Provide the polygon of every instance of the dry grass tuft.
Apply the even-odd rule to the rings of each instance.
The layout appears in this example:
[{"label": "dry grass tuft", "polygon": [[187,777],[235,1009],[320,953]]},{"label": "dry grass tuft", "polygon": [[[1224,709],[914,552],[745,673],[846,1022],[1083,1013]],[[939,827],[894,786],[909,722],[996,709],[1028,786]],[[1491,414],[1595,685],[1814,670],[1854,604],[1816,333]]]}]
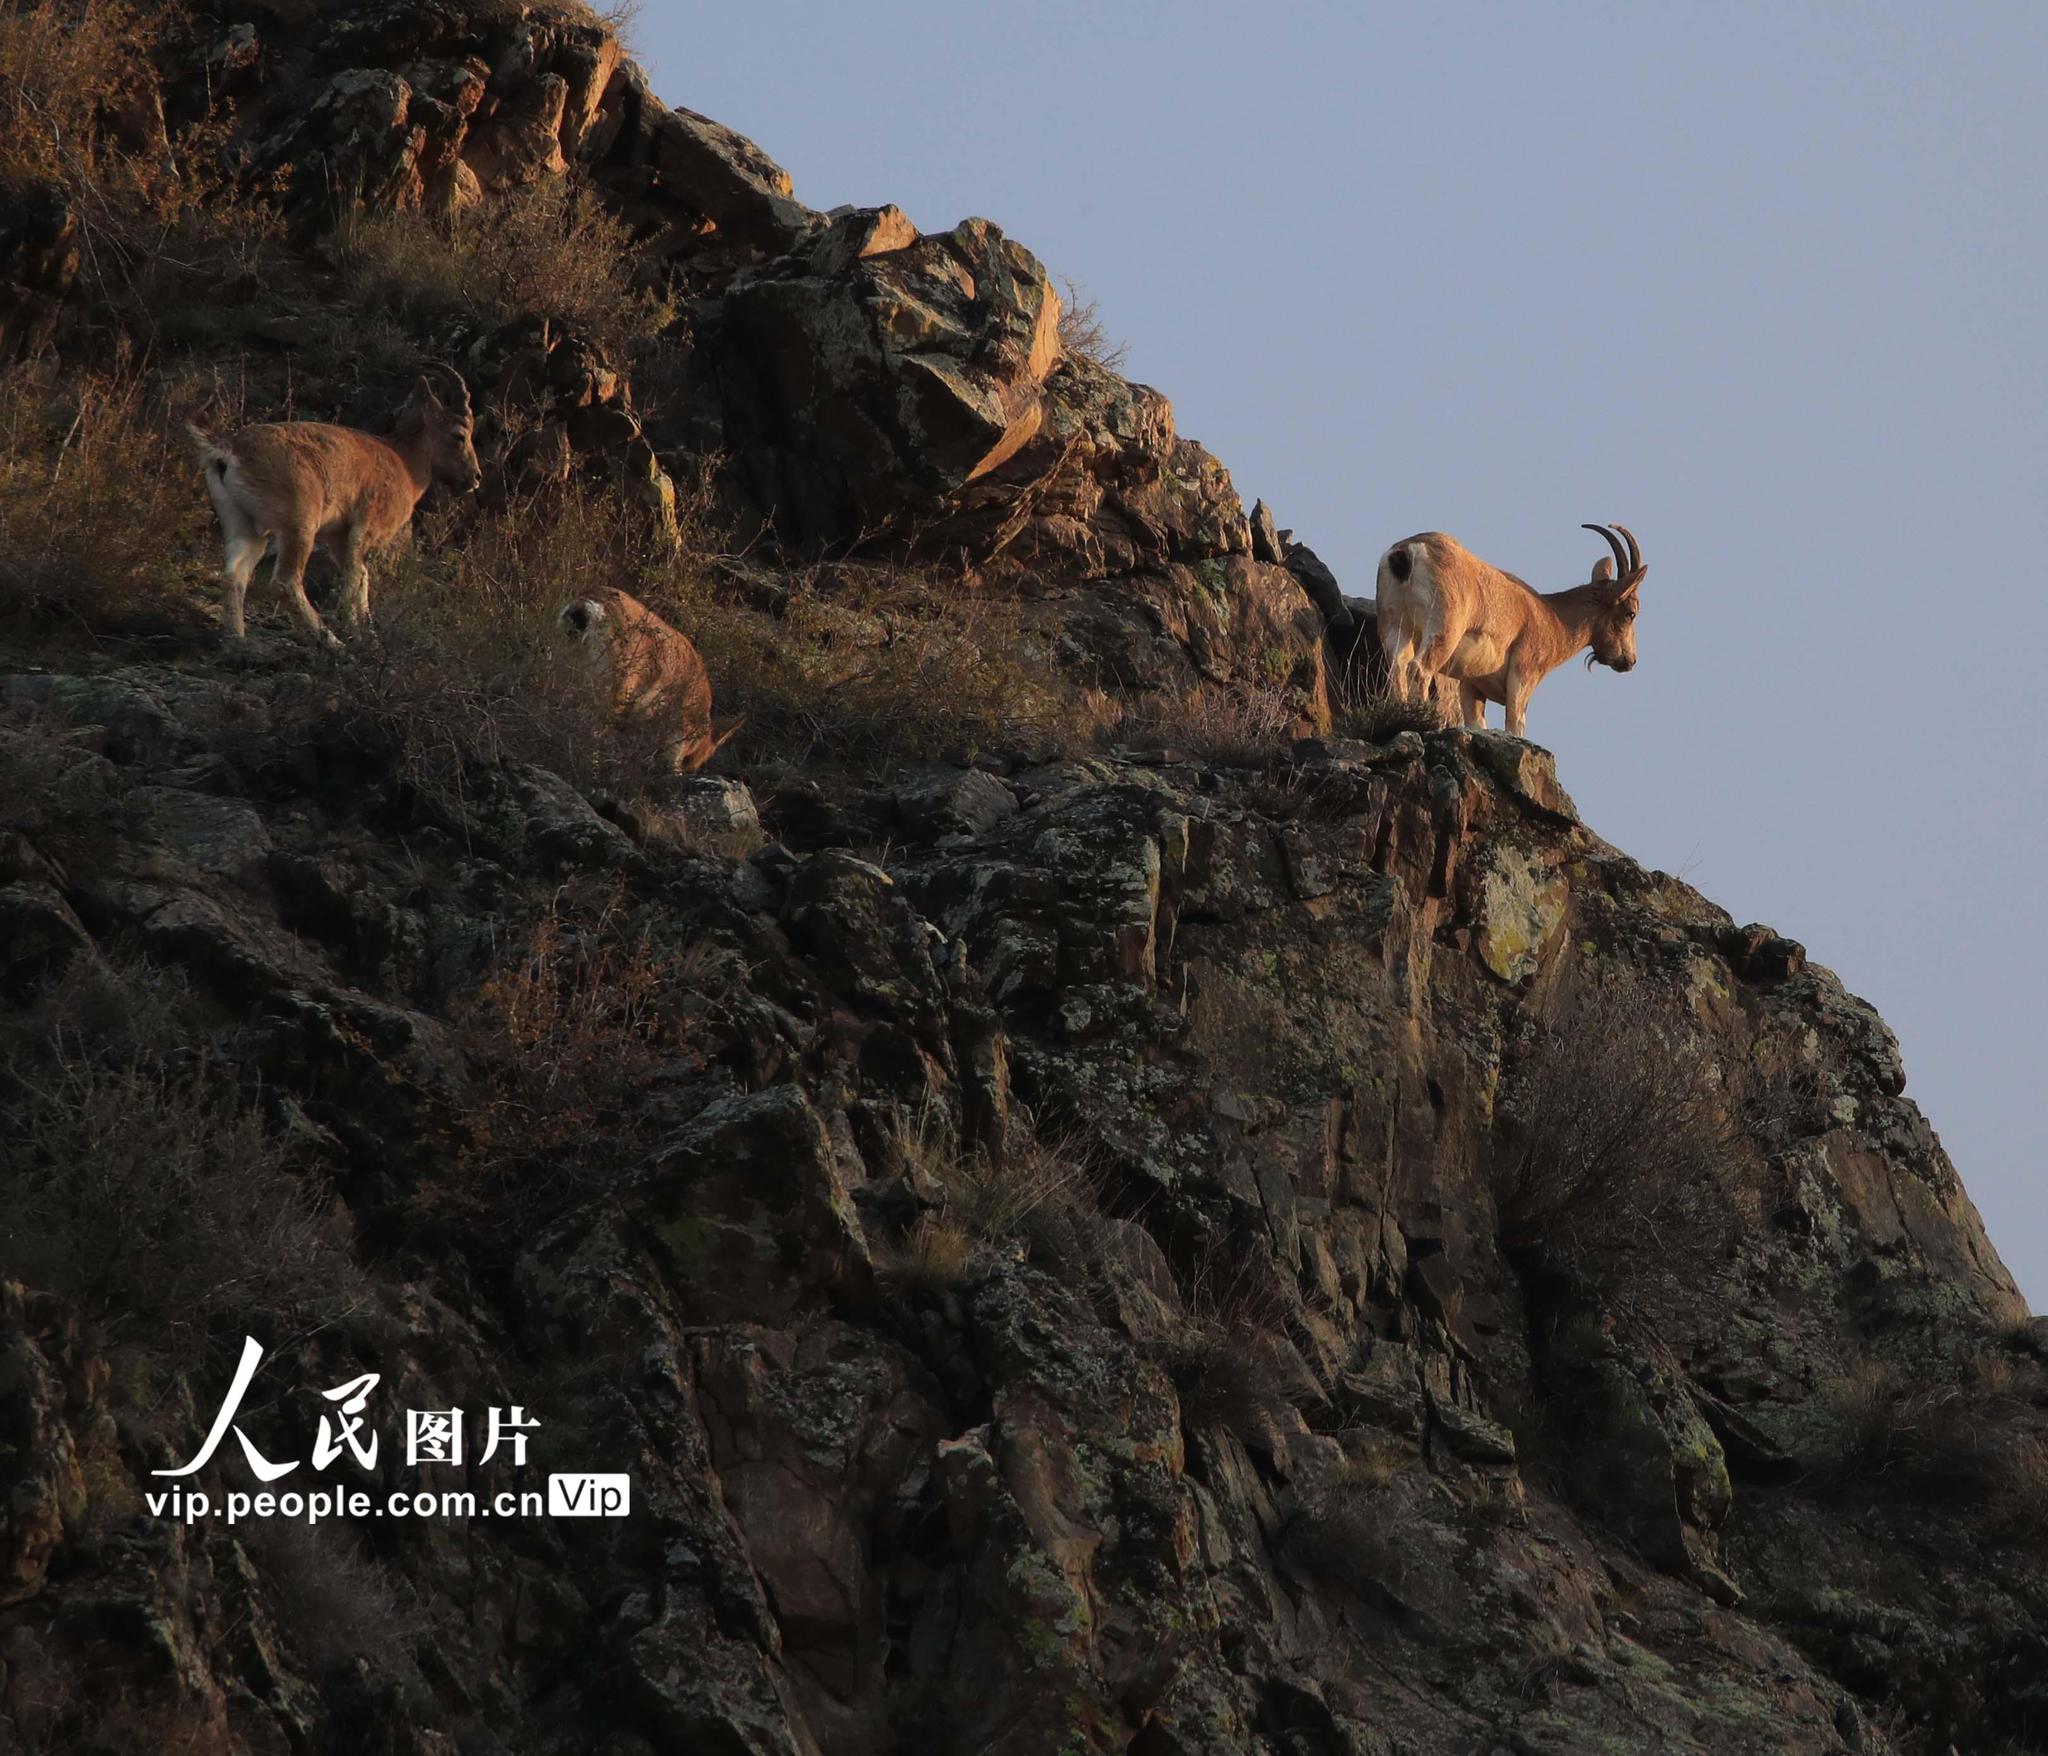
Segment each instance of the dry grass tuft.
[{"label": "dry grass tuft", "polygon": [[964,1284],[977,1257],[1022,1254],[1043,1262],[1065,1262],[1071,1255],[1073,1240],[1067,1228],[1095,1209],[1094,1185],[1083,1157],[1069,1145],[1028,1136],[1010,1146],[999,1166],[978,1153],[964,1156],[955,1152],[929,1116],[919,1127],[898,1129],[894,1151],[912,1188],[932,1204],[885,1260],[885,1277],[904,1290],[942,1290]]},{"label": "dry grass tuft", "polygon": [[900,1243],[888,1246],[877,1252],[879,1270],[885,1284],[900,1294],[941,1293],[957,1290],[969,1280],[976,1250],[975,1239],[958,1219],[928,1212],[920,1216]]},{"label": "dry grass tuft", "polygon": [[1384,744],[1405,731],[1426,735],[1444,729],[1452,723],[1452,718],[1434,698],[1419,702],[1407,700],[1386,691],[1375,691],[1339,708],[1334,717],[1333,735]]},{"label": "dry grass tuft", "polygon": [[1302,718],[1282,687],[1240,682],[1228,685],[1198,682],[1144,696],[1124,711],[1117,735],[1125,743],[1156,742],[1168,751],[1227,767],[1265,768],[1285,755]]}]

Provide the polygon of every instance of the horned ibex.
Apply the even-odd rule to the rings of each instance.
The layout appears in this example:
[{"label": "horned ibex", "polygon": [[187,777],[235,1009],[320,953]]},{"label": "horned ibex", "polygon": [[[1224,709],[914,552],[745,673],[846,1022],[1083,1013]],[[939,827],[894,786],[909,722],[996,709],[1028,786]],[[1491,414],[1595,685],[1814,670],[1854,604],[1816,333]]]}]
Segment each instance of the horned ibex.
[{"label": "horned ibex", "polygon": [[714,737],[710,680],[700,654],[690,640],[631,594],[612,588],[565,605],[557,617],[563,629],[587,658],[616,724],[630,734],[651,737],[665,766],[682,775],[696,771],[739,729],[739,721]]},{"label": "horned ibex", "polygon": [[1519,578],[1486,564],[1443,533],[1425,532],[1392,546],[1381,559],[1377,578],[1379,629],[1393,691],[1404,699],[1426,699],[1432,679],[1443,675],[1458,683],[1464,723],[1483,726],[1485,702],[1505,703],[1507,731],[1523,736],[1528,699],[1542,678],[1588,647],[1588,657],[1623,673],[1636,664],[1634,626],[1645,567],[1637,542],[1625,526],[1588,525],[1614,552],[1594,565],[1589,583],[1541,595]]},{"label": "horned ibex", "polygon": [[444,400],[425,375],[419,378],[389,439],[321,422],[291,422],[249,426],[218,442],[195,426],[188,429],[200,447],[206,484],[226,537],[224,627],[236,639],[245,635],[244,606],[249,583],[270,539],[277,545],[274,575],[306,631],[330,646],[339,645],[305,595],[303,574],[314,545],[324,547],[342,574],[341,617],[352,627],[369,615],[368,555],[406,533],[415,507],[435,480],[466,494],[482,480],[473,445],[473,413],[468,387],[451,371],[452,395]]}]

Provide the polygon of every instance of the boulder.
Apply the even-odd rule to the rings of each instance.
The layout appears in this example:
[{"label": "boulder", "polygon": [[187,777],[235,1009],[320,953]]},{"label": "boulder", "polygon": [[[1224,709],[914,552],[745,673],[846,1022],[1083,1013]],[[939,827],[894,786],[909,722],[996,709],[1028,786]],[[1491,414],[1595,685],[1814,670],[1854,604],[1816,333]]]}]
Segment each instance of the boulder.
[{"label": "boulder", "polygon": [[726,290],[717,312],[725,418],[741,477],[790,538],[811,544],[872,533],[996,470],[1038,432],[1046,419],[1045,381],[1059,358],[1057,295],[1038,260],[985,220],[968,220],[949,231],[855,258],[834,272],[822,272],[796,256],[742,275]]}]

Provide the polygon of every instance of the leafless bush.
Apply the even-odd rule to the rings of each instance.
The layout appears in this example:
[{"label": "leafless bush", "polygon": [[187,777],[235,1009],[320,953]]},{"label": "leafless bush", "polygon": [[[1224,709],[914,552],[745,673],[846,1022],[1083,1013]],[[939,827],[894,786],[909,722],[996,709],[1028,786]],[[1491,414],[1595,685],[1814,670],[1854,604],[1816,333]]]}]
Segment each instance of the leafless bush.
[{"label": "leafless bush", "polygon": [[1976,1504],[2000,1537],[2033,1550],[2048,1546],[2048,1435],[2035,1423],[2031,1399],[2015,1394],[2008,1361],[1989,1361],[1973,1383],[1931,1383],[1909,1378],[1885,1362],[1862,1360],[1840,1379],[1827,1395],[1820,1444],[1810,1462],[1814,1480],[1823,1485],[1890,1483]]},{"label": "leafless bush", "polygon": [[256,1563],[279,1625],[297,1652],[316,1672],[362,1659],[383,1676],[412,1671],[414,1645],[429,1633],[430,1621],[409,1588],[362,1552],[344,1530],[280,1517],[244,1523],[240,1539]]},{"label": "leafless bush", "polygon": [[603,1185],[633,1158],[649,1098],[663,1081],[702,1065],[700,1042],[727,978],[716,956],[697,946],[674,944],[652,923],[626,915],[615,894],[588,898],[565,892],[458,1013],[455,1021],[474,1070],[463,1147],[417,1198],[423,1214],[442,1215],[501,1237],[514,1237]]},{"label": "leafless bush", "polygon": [[704,599],[692,604],[690,631],[706,660],[722,710],[748,715],[742,738],[749,754],[803,765],[821,758],[863,762],[972,754],[1024,742],[1044,748],[1085,747],[1094,737],[1074,690],[1060,673],[1047,640],[1026,628],[1020,606],[966,583],[899,567],[840,567],[799,578],[778,614]]},{"label": "leafless bush", "polygon": [[71,178],[96,171],[105,148],[106,120],[136,107],[151,80],[148,58],[153,32],[139,9],[116,0],[8,0],[0,9],[0,178]]},{"label": "leafless bush", "polygon": [[1411,1545],[1404,1531],[1411,1513],[1398,1496],[1385,1491],[1388,1483],[1361,1479],[1347,1473],[1306,1492],[1283,1527],[1280,1540],[1281,1552],[1305,1572],[1381,1608],[1398,1609],[1412,1564]]},{"label": "leafless bush", "polygon": [[1691,1274],[1720,1258],[1741,1214],[1738,1186],[1742,1078],[1711,1058],[1680,1001],[1639,976],[1582,991],[1526,1043],[1504,1081],[1494,1183],[1501,1237],[1507,1247],[1540,1246],[1561,1259],[1612,1280],[1663,1269]]},{"label": "leafless bush", "polygon": [[5,1077],[7,1124],[0,1143],[0,1269],[31,1284],[59,1288],[81,1298],[117,1341],[147,1349],[178,1349],[204,1337],[218,1321],[315,1324],[346,1308],[360,1289],[346,1226],[317,1170],[240,1101],[226,1072],[193,1052],[165,1057],[89,1041],[82,1032],[56,1024],[40,1040],[24,1029]]},{"label": "leafless bush", "polygon": [[1289,1303],[1268,1259],[1256,1253],[1234,1258],[1220,1251],[1205,1257],[1181,1282],[1182,1321],[1154,1347],[1179,1397],[1184,1425],[1195,1431],[1215,1427],[1254,1442],[1276,1429],[1287,1431],[1301,1402],[1314,1394],[1314,1386],[1304,1382],[1285,1342]]},{"label": "leafless bush", "polygon": [[1059,338],[1064,355],[1087,361],[1109,372],[1122,375],[1129,351],[1126,343],[1112,340],[1100,315],[1097,302],[1071,280],[1065,280],[1059,325]]}]

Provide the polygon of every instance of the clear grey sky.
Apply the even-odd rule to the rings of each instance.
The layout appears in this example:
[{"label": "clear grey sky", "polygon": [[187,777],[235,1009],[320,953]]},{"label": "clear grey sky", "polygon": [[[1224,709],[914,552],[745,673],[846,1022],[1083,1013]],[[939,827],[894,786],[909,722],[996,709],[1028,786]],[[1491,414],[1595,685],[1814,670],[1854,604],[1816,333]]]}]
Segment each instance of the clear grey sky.
[{"label": "clear grey sky", "polygon": [[2048,1306],[2048,1192],[2041,1179],[2048,975],[2041,679],[2048,662],[2048,366],[2048,4],[1407,6],[1130,0],[986,7],[925,0],[760,0],[724,9],[649,0],[631,33],[662,94],[755,137],[816,207],[895,200],[928,230],[985,214],[1094,296],[1134,375],[1169,394],[1181,422],[1362,594],[1388,541],[1436,526],[1545,589],[1579,581],[1603,547],[1579,523],[1616,517],[1636,529],[1650,560],[1635,673],[1560,671],[1536,695],[1530,722],[1593,827],[1645,863],[1678,872],[1732,912],[1794,936],[1879,1008],[1903,1041],[1911,1082],[2036,1309]]}]

